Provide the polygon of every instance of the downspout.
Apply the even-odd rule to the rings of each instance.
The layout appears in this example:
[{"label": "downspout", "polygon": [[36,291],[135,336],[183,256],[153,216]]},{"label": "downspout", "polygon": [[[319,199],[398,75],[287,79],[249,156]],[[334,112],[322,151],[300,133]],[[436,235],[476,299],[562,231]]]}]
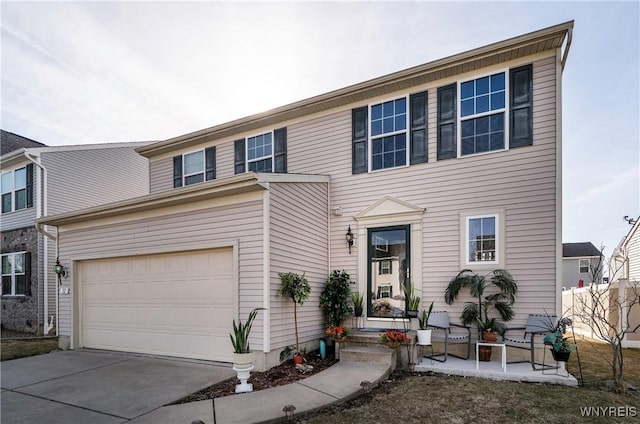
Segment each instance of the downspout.
[{"label": "downspout", "polygon": [[[39,185],[43,190],[36,190],[36,219],[47,215],[48,211],[47,204],[47,169],[41,163],[41,157],[32,157],[26,149],[23,155],[40,169],[42,177]],[[49,323],[48,294],[48,272],[47,268],[48,260],[48,242],[44,238],[43,249],[43,256],[42,260],[43,266],[43,300],[44,304],[43,317],[43,324],[45,336],[48,334],[51,328]],[[57,241],[57,237],[45,230],[41,224],[36,224],[36,230],[48,238]],[[41,298],[38,295],[38,304]],[[58,315],[56,309],[56,321]],[[56,295],[56,306],[58,304]]]},{"label": "downspout", "polygon": [[562,56],[561,63],[561,68],[563,72],[564,70],[570,48],[572,40],[572,36],[573,28],[568,28],[567,33],[567,40],[565,48]]}]

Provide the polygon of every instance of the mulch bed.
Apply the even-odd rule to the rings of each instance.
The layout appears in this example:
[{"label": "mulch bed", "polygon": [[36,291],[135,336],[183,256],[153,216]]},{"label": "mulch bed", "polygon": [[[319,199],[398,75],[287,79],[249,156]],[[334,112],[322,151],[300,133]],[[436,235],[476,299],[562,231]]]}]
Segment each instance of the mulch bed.
[{"label": "mulch bed", "polygon": [[[322,360],[319,356],[309,355],[306,360],[306,364],[313,366],[313,370],[303,373],[297,370],[292,360],[286,361],[279,365],[264,372],[251,372],[251,378],[247,381],[253,385],[253,390],[256,391],[284,385],[303,380],[334,365],[338,361],[332,357],[327,357]],[[222,397],[235,394],[236,385],[240,382],[234,377],[211,386],[177,401],[173,404],[178,404]]]}]

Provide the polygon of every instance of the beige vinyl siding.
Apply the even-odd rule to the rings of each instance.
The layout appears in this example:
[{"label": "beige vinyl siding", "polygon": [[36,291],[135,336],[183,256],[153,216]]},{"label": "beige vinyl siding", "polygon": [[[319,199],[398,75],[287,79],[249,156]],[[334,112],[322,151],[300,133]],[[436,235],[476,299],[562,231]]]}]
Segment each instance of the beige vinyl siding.
[{"label": "beige vinyl siding", "polygon": [[328,244],[328,210],[327,205],[328,185],[324,183],[269,183],[270,225],[270,257],[271,261],[270,282],[271,349],[274,350],[295,343],[293,328],[293,303],[290,299],[278,297],[278,292],[281,287],[281,280],[277,274],[291,272],[300,274],[304,273],[312,288],[309,300],[297,309],[299,338],[301,343],[322,337],[322,324],[324,320],[321,309],[318,307],[320,294],[324,288],[329,271]]},{"label": "beige vinyl siding", "polygon": [[47,184],[48,196],[48,216],[148,194],[149,190],[149,177],[148,160],[135,152],[132,147],[111,147],[102,149],[68,150],[42,152],[42,163],[48,170],[48,180]]},{"label": "beige vinyl siding", "polygon": [[630,281],[636,281],[640,282],[640,230],[636,230],[627,245],[628,259],[629,277],[628,277]]},{"label": "beige vinyl siding", "polygon": [[[214,245],[219,241],[237,240],[240,266],[238,277],[240,284],[240,316],[244,319],[252,308],[262,306],[262,294],[263,282],[262,201],[254,201],[216,206],[216,201],[211,201],[210,207],[183,213],[172,213],[168,208],[166,215],[143,219],[136,219],[136,214],[130,214],[130,221],[78,230],[61,231],[60,236],[61,250],[60,255],[67,260],[93,259],[142,254],[164,250],[168,253],[192,250],[194,245]],[[71,297],[67,295],[60,295],[60,335],[71,335]],[[262,349],[262,325],[260,316],[254,325],[251,336],[251,344],[254,349]],[[70,284],[68,279],[64,285]]]},{"label": "beige vinyl siding", "polygon": [[149,161],[149,189],[150,193],[154,193],[174,188],[173,187],[173,158],[171,157],[170,157]]},{"label": "beige vinyl siding", "polygon": [[448,309],[454,318],[460,314],[465,298],[450,307],[443,302],[443,293],[447,283],[460,269],[460,249],[464,246],[460,239],[459,212],[473,210],[479,211],[500,208],[505,210],[505,265],[519,282],[520,292],[517,308],[517,322],[523,323],[529,313],[555,310],[556,288],[556,213],[556,117],[555,56],[534,62],[533,145],[510,150],[441,161],[436,161],[436,103],[438,82],[428,87],[429,103],[429,163],[365,174],[351,175],[351,109],[288,126],[288,157],[289,172],[331,174],[331,195],[329,208],[342,206],[343,216],[331,218],[331,269],[344,268],[364,287],[367,275],[356,275],[356,248],[350,256],[343,238],[348,225],[357,226],[353,217],[387,194],[426,210],[423,220],[423,271],[422,292],[423,304],[435,299],[437,309]]}]

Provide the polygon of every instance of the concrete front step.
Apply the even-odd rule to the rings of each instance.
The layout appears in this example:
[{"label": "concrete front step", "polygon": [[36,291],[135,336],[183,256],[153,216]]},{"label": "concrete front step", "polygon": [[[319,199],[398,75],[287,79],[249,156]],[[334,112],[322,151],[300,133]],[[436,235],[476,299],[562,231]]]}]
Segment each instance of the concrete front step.
[{"label": "concrete front step", "polygon": [[387,365],[395,369],[397,359],[396,356],[396,350],[385,347],[352,346],[351,346],[340,349],[340,362],[359,362],[372,364],[374,363]]}]

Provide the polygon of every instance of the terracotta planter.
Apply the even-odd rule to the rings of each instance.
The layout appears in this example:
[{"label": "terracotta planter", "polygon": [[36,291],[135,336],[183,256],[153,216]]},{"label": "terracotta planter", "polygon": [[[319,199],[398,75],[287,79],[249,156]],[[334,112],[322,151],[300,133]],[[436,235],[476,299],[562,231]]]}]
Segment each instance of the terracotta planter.
[{"label": "terracotta planter", "polygon": [[293,357],[294,363],[297,364],[302,364],[304,362],[304,358],[303,356],[299,354],[295,354]]},{"label": "terracotta planter", "polygon": [[490,346],[479,346],[478,348],[479,356],[478,360],[483,362],[487,362],[490,361],[491,357],[492,349]]},{"label": "terracotta planter", "polygon": [[486,331],[482,333],[483,339],[485,343],[496,343],[497,339],[497,333],[495,332],[486,332]]}]

